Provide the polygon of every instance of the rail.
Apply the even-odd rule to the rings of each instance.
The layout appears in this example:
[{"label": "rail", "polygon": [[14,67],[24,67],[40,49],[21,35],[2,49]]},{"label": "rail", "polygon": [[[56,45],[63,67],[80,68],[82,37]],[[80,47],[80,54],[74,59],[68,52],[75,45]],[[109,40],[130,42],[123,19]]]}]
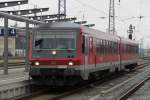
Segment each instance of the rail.
[{"label": "rail", "polygon": [[[55,95],[52,95],[52,97],[49,93],[49,99],[47,100],[58,100],[73,94],[75,93],[79,93],[78,92],[86,89],[90,87],[94,84],[101,84],[105,82],[109,81],[110,77],[111,77],[111,80],[119,76],[114,77],[116,76],[113,76],[112,78],[112,74],[109,78],[104,78],[106,79],[99,80],[95,82],[91,82],[85,85],[80,86],[69,90],[65,92]],[[17,99],[15,100],[25,100],[29,98],[36,98],[37,94],[38,96],[42,95],[41,96],[48,90],[44,91],[40,91],[36,93],[33,93],[29,95],[27,95]],[[139,65],[138,68],[135,69],[140,69],[144,67],[145,66],[149,65],[150,63],[150,62],[145,62],[147,63],[141,64]],[[120,100],[122,100],[121,98]]]},{"label": "rail", "polygon": [[148,77],[143,80],[141,82],[130,89],[125,93],[121,96],[117,98],[119,99],[116,100],[125,100],[134,93],[141,87],[149,80],[150,80],[150,77]]}]

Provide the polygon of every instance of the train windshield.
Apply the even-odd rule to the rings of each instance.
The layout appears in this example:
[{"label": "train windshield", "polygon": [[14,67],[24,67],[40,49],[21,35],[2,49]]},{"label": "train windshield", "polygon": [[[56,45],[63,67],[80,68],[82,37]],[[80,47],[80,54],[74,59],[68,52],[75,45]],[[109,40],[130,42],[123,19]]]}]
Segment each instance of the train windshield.
[{"label": "train windshield", "polygon": [[75,32],[39,32],[35,34],[34,39],[34,47],[35,49],[46,50],[55,50],[53,49],[58,50],[74,50],[76,47],[76,36]]}]

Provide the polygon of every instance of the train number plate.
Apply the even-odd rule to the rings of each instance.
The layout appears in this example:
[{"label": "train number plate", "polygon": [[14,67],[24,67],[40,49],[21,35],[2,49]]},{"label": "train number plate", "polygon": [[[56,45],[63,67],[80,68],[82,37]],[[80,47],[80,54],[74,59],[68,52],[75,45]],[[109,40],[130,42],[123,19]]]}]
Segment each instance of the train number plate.
[{"label": "train number plate", "polygon": [[67,65],[59,65],[58,68],[67,68]]},{"label": "train number plate", "polygon": [[53,65],[56,65],[56,62],[54,61],[50,63]]}]

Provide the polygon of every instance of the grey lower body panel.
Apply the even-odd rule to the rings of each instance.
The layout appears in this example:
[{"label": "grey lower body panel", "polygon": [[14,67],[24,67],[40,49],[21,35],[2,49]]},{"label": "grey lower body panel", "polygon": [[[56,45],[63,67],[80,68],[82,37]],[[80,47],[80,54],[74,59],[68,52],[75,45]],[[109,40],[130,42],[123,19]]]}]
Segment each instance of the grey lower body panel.
[{"label": "grey lower body panel", "polygon": [[45,85],[60,86],[72,86],[76,84],[80,81],[82,80],[81,75],[82,71],[81,70],[77,70],[73,68],[31,68],[30,72],[30,76],[31,76],[33,81],[36,83],[38,84],[36,85]]},{"label": "grey lower body panel", "polygon": [[[60,67],[56,66],[31,66],[30,72],[30,76],[31,76],[36,79],[37,77],[41,82],[44,80],[41,80],[47,78],[48,80],[49,82],[44,82],[47,83],[53,83],[51,82],[49,80],[53,80],[58,81],[59,79],[65,82],[65,80],[69,80],[74,81],[73,79],[77,79],[81,80],[79,79],[87,80],[89,79],[89,75],[92,73],[98,72],[99,73],[103,71],[109,70],[109,72],[113,72],[117,69],[116,68],[119,70],[123,70],[126,68],[123,66],[137,63],[138,60],[136,58],[135,60],[131,60],[123,61],[121,63],[117,61],[115,62],[104,63],[100,64],[96,64],[96,67],[95,64],[91,65],[85,65],[87,66],[83,65],[73,66],[69,67],[71,66],[66,66],[67,67],[63,68],[64,66]],[[60,81],[59,83],[61,83]]]}]

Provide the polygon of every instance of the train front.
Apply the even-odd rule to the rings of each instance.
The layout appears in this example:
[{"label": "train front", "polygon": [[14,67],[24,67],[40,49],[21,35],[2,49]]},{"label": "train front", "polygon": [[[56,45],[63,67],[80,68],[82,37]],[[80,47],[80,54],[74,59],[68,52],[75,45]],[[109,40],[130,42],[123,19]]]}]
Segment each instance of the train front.
[{"label": "train front", "polygon": [[46,25],[46,28],[38,28],[34,30],[31,36],[30,41],[30,56],[29,58],[31,66],[30,69],[30,75],[34,81],[38,84],[43,85],[58,85],[56,86],[69,85],[76,84],[78,77],[80,80],[80,72],[77,70],[75,68],[80,65],[79,51],[77,45],[78,41],[79,42],[78,38],[80,34],[79,30],[67,28],[63,29],[61,26],[61,28],[57,27],[58,28],[47,27]]}]

